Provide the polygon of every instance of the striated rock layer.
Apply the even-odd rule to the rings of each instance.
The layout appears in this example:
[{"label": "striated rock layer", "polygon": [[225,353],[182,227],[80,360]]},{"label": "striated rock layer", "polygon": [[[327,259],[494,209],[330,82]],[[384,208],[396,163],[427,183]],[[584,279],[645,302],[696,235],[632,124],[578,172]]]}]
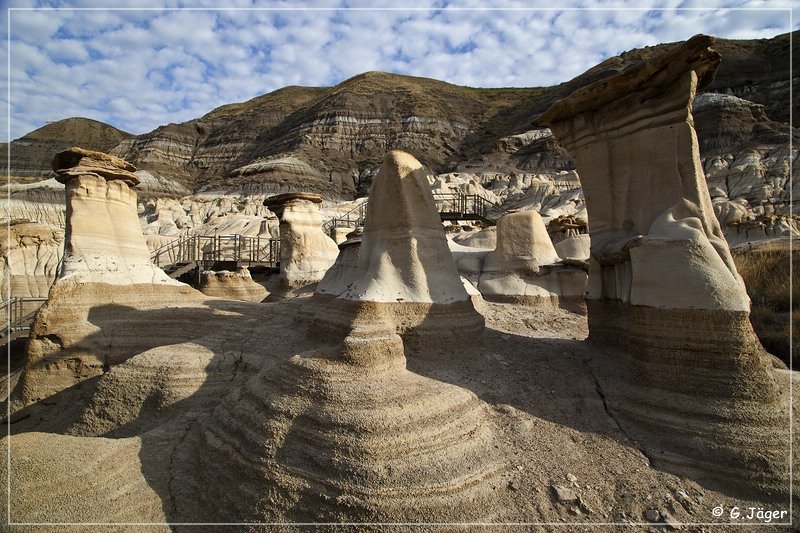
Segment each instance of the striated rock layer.
[{"label": "striated rock layer", "polygon": [[172,279],[149,261],[149,254],[137,218],[135,192],[131,189],[138,181],[130,164],[105,154],[74,148],[55,155],[53,166],[66,186],[67,219],[63,259],[58,277],[50,290],[48,302],[41,308],[33,324],[27,350],[27,361],[14,402],[17,407],[43,398],[99,374],[131,353],[131,345],[142,344],[142,337],[125,328],[123,323],[116,322],[112,329],[107,328],[126,306],[138,308],[162,307],[167,303],[200,301],[202,296],[191,288]]},{"label": "striated rock layer", "polygon": [[712,81],[721,57],[710,47],[714,38],[698,35],[677,48],[625,72],[578,91],[549,109],[539,120],[549,125],[574,157],[582,177],[588,212],[591,241],[589,304],[590,340],[613,345],[621,367],[617,375],[606,376],[609,404],[623,425],[640,438],[655,464],[778,496],[788,492],[788,402],[776,381],[767,353],[761,348],[748,321],[749,302],[714,213],[700,163],[690,106],[697,87]]},{"label": "striated rock layer", "polygon": [[241,266],[235,272],[225,271],[204,271],[200,273],[199,291],[208,296],[228,299],[261,302],[268,294],[267,289],[254,281],[247,267]]},{"label": "striated rock layer", "polygon": [[[503,463],[495,458],[495,435],[484,404],[471,392],[406,371],[399,337],[375,342],[374,348],[381,352],[380,360],[357,366],[336,348],[298,355],[270,372],[262,372],[229,398],[204,425],[197,470],[209,521],[305,521],[311,516],[322,522],[439,521],[489,520],[500,511]],[[365,345],[354,349],[363,353]]]},{"label": "striated rock layer", "polygon": [[424,357],[436,348],[431,343],[410,344],[408,335],[436,329],[440,343],[450,340],[444,331],[467,335],[483,328],[483,317],[476,313],[455,269],[432,199],[424,168],[409,154],[394,152],[387,154],[380,174],[376,177],[361,242],[358,277],[343,294],[332,300],[311,299],[307,306],[324,305],[310,326],[313,335],[335,345],[303,353],[268,371],[262,372],[226,400],[203,427],[197,468],[208,520],[237,521],[301,521],[310,515],[321,521],[344,522],[491,520],[503,509],[502,474],[507,468],[498,451],[498,440],[486,405],[469,391],[406,371],[405,351]]}]

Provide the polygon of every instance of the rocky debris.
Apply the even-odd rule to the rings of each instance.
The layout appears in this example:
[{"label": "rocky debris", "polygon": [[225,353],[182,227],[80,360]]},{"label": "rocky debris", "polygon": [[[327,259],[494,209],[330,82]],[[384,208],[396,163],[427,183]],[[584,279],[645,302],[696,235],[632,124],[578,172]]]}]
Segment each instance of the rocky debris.
[{"label": "rocky debris", "polygon": [[[549,126],[577,161],[588,209],[592,214],[588,303],[590,340],[616,347],[615,361],[628,360],[615,372],[603,374],[598,383],[622,428],[665,468],[683,472],[689,470],[718,480],[778,494],[785,490],[787,459],[785,432],[786,394],[777,386],[768,355],[758,343],[748,319],[749,301],[716,217],[702,171],[690,106],[697,87],[710,83],[719,65],[720,55],[710,48],[715,39],[701,35],[622,73],[579,90],[550,108],[539,120]],[[666,372],[662,361],[671,362]]]},{"label": "rocky debris", "polygon": [[551,488],[555,494],[556,498],[558,502],[569,503],[576,502],[578,499],[578,497],[574,491],[570,488],[559,485],[551,485]]},{"label": "rocky debris", "polygon": [[128,305],[135,307],[162,306],[171,302],[200,301],[200,294],[189,287],[169,278],[163,271],[150,262],[150,255],[139,225],[136,210],[136,195],[131,186],[137,182],[131,165],[109,155],[74,148],[55,155],[53,166],[58,172],[58,179],[64,182],[68,215],[60,272],[49,293],[49,299],[36,316],[26,350],[27,362],[12,400],[15,409],[58,392],[84,380],[103,373],[105,368],[124,358],[125,344],[140,341],[132,330],[102,330],[105,341],[97,337],[103,307],[118,308]]},{"label": "rocky debris", "polygon": [[496,249],[486,254],[479,279],[478,288],[484,298],[492,300],[526,302],[532,303],[582,301],[586,286],[587,275],[585,271],[562,264],[546,230],[540,215],[534,211],[525,211],[507,215],[498,221]]},{"label": "rocky debris", "polygon": [[320,281],[326,272],[334,263],[338,254],[338,248],[335,242],[322,232],[322,218],[319,211],[319,204],[323,201],[319,195],[301,192],[284,194],[268,197],[263,204],[276,214],[279,220],[279,232],[281,245],[280,264],[280,280],[287,290],[295,290]]},{"label": "rocky debris", "polygon": [[258,302],[264,301],[268,294],[267,289],[254,281],[247,267],[241,266],[234,272],[225,270],[217,271],[201,271],[197,289],[207,296],[232,300],[240,300]]},{"label": "rocky debris", "polygon": [[588,235],[588,225],[586,221],[581,219],[574,215],[560,215],[555,218],[550,220],[547,224],[547,230],[555,244],[565,239],[572,237],[576,237],[580,235]]},{"label": "rocky debris", "polygon": [[657,510],[653,509],[649,509],[645,511],[644,517],[647,521],[655,523],[660,522],[662,518],[661,513]]}]

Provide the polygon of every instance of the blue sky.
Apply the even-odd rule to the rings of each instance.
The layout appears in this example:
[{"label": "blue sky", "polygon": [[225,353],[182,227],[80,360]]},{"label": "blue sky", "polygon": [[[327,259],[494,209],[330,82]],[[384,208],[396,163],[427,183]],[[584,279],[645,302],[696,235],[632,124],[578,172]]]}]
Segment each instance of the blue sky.
[{"label": "blue sky", "polygon": [[[407,3],[420,9],[379,10],[399,4],[390,0],[319,0],[315,2],[191,1],[6,1],[2,5],[3,56],[9,55],[11,88],[0,96],[5,106],[10,102],[10,118],[1,128],[3,138],[17,138],[49,121],[78,115],[106,122],[132,133],[145,133],[163,124],[194,119],[223,104],[243,101],[288,85],[322,86],[335,84],[364,71],[377,70],[441,79],[455,84],[488,87],[552,85],[570,79],[606,58],[632,48],[687,39],[698,32],[736,39],[768,38],[789,31],[791,0],[649,0],[633,3],[641,9],[619,8],[632,3],[620,0],[546,1],[508,1],[504,2],[424,0]],[[800,29],[800,13],[794,10],[792,29]],[[152,10],[120,10],[113,7],[157,8]],[[8,65],[3,65],[2,79],[9,77]],[[47,7],[60,10],[21,10]],[[238,9],[211,10],[223,6]]]}]

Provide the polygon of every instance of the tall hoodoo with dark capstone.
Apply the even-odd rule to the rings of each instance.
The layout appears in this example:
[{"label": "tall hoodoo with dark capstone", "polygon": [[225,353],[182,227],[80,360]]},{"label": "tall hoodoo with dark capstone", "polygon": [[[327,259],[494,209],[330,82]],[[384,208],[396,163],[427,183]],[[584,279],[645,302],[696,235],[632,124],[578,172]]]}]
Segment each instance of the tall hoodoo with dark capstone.
[{"label": "tall hoodoo with dark capstone", "polygon": [[[27,350],[27,363],[13,402],[14,406],[21,406],[46,397],[96,375],[124,359],[130,345],[136,345],[142,333],[123,323],[122,306],[143,308],[164,306],[166,302],[199,301],[203,296],[188,286],[172,279],[150,261],[150,253],[142,233],[137,213],[137,196],[134,188],[139,181],[131,164],[108,154],[72,147],[55,155],[52,164],[59,181],[65,184],[67,218],[66,222],[64,252],[61,269],[49,293],[49,299],[39,312],[33,324]],[[147,331],[148,337],[155,342],[159,336],[155,331]]]},{"label": "tall hoodoo with dark capstone", "polygon": [[574,158],[581,176],[588,211],[591,248],[588,304],[590,340],[617,346],[618,383],[607,388],[612,409],[625,427],[640,437],[657,465],[718,480],[730,480],[774,494],[788,491],[788,405],[765,351],[761,348],[748,321],[749,301],[712,207],[700,161],[691,108],[697,88],[713,81],[721,56],[710,47],[715,39],[699,34],[671,51],[614,76],[585,87],[553,105],[538,121],[549,127]]}]

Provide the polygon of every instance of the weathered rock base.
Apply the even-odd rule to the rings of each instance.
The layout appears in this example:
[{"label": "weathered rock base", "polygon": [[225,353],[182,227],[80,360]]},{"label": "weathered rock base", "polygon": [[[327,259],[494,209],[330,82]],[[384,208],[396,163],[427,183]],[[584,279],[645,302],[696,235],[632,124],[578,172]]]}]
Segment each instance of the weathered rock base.
[{"label": "weathered rock base", "polygon": [[757,341],[745,312],[727,311],[657,309],[614,302],[588,300],[590,340],[603,349],[606,364],[597,366],[597,372],[611,413],[630,437],[639,442],[656,467],[729,488],[734,487],[748,493],[784,502],[789,492],[789,405],[785,387],[779,386],[770,358]]},{"label": "weathered rock base", "polygon": [[302,522],[313,516],[316,522],[388,522],[397,520],[427,522],[489,520],[505,507],[499,501],[506,492],[500,475],[506,468],[495,447],[495,431],[486,411],[488,407],[469,391],[406,371],[400,340],[370,341],[375,349],[381,344],[384,360],[354,367],[338,348],[325,348],[293,357],[276,368],[258,375],[225,401],[201,430],[197,485],[204,488],[206,520],[235,522],[245,520]]},{"label": "weathered rock base", "polygon": [[187,327],[180,314],[159,313],[158,327],[146,321],[148,310],[162,309],[166,306],[195,305],[204,300],[204,296],[187,285],[153,284],[114,285],[99,283],[82,283],[68,279],[58,281],[51,289],[48,302],[40,309],[33,324],[26,352],[27,358],[25,368],[12,400],[12,410],[42,399],[90,378],[102,374],[114,365],[143,350],[146,345],[154,346],[171,343],[177,332]]},{"label": "weathered rock base", "polygon": [[240,267],[234,272],[225,270],[219,271],[205,271],[200,273],[200,281],[198,290],[207,296],[221,298],[246,301],[261,302],[269,295],[266,288],[253,280],[247,267]]},{"label": "weathered rock base", "polygon": [[471,299],[447,304],[415,302],[384,302],[349,300],[341,298],[330,299],[318,294],[309,303],[323,304],[313,316],[308,332],[311,337],[329,342],[345,342],[346,338],[354,336],[385,336],[386,332],[401,335],[405,348],[424,356],[433,356],[457,353],[459,349],[466,349],[475,343],[485,325],[484,317],[476,311]]}]

